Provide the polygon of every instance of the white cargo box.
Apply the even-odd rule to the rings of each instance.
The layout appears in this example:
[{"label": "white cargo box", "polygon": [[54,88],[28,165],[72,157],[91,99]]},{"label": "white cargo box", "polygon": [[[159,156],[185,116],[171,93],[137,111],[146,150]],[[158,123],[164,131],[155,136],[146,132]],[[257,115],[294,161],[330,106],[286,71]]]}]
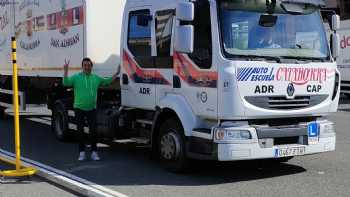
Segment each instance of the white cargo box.
[{"label": "white cargo box", "polygon": [[59,0],[7,0],[0,7],[0,73],[3,75],[12,75],[11,54],[11,36],[15,34],[17,38],[17,60],[21,76],[62,77],[63,73],[63,66],[65,61],[70,62],[71,73],[80,71],[81,67],[81,61],[83,57],[90,57],[95,64],[93,71],[102,76],[110,76],[116,72],[120,63],[120,41],[123,13],[125,4],[125,0]]}]

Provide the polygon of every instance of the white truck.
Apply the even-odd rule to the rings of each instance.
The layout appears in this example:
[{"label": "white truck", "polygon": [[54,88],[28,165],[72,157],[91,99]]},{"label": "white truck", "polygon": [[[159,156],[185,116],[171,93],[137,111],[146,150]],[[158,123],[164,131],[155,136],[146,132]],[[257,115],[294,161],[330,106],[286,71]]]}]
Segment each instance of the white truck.
[{"label": "white truck", "polygon": [[[105,0],[101,1],[91,0],[2,0],[0,6],[0,76],[2,112],[11,102],[11,56],[10,37],[15,34],[18,43],[17,56],[20,75],[20,87],[22,98],[22,106],[29,103],[45,103],[52,112],[52,128],[58,139],[64,140],[73,133],[68,128],[69,122],[74,121],[72,111],[73,90],[62,87],[63,66],[66,61],[70,61],[70,73],[80,72],[82,57],[90,57],[95,63],[94,72],[102,76],[110,76],[120,69],[120,82],[100,90],[97,110],[98,133],[101,138],[133,138],[150,146],[153,154],[157,156],[167,168],[176,171],[182,170],[187,166],[188,158],[225,161],[260,159],[274,159],[278,161],[286,161],[294,156],[320,153],[335,150],[336,133],[334,123],[327,119],[328,114],[337,111],[340,89],[340,77],[332,55],[337,56],[337,47],[330,48],[320,14],[320,7],[325,3],[321,0],[192,0]],[[339,21],[333,16],[333,30],[337,29]],[[340,40],[336,35],[332,37],[333,47]],[[267,46],[258,46],[267,37]]]},{"label": "white truck", "polygon": [[341,93],[343,93],[350,97],[350,2],[345,0],[328,0],[326,7],[328,11],[334,11],[340,15],[341,20],[340,24],[340,28],[338,32],[340,36],[340,51],[339,56],[336,61],[338,66],[338,70],[340,71],[341,75]]},{"label": "white truck", "polygon": [[340,43],[340,54],[338,59],[337,60],[338,68],[340,72],[342,77],[341,84],[341,92],[346,94],[349,98],[350,96],[350,19],[346,19],[348,20],[341,20],[340,30],[339,32],[341,40]]}]

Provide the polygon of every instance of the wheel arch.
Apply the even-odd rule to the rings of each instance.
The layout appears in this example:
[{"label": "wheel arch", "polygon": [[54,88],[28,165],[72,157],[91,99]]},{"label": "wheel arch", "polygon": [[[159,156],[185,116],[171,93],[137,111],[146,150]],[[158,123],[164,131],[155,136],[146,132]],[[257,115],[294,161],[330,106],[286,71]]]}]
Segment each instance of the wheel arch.
[{"label": "wheel arch", "polygon": [[152,147],[154,148],[155,142],[159,133],[160,126],[162,122],[163,122],[167,119],[173,118],[177,119],[182,127],[184,132],[184,136],[192,136],[192,130],[199,122],[198,118],[195,115],[186,100],[182,96],[178,95],[168,95],[160,100],[159,104],[157,107],[156,113],[153,120],[152,133]]}]

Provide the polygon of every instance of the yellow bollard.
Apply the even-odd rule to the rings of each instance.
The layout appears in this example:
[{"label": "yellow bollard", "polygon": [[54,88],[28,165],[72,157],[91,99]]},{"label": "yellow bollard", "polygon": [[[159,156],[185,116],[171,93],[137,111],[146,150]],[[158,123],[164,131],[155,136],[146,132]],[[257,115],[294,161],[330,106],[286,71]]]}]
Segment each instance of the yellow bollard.
[{"label": "yellow bollard", "polygon": [[14,162],[6,159],[0,158],[0,160],[8,163],[16,165],[16,169],[14,170],[0,171],[0,176],[11,177],[31,176],[35,174],[37,170],[35,168],[29,167],[24,167],[21,165],[20,154],[20,136],[19,115],[19,111],[18,90],[18,78],[17,59],[17,55],[16,50],[17,46],[15,37],[12,37],[12,48],[13,70],[13,89],[14,93],[13,95],[14,115],[14,119],[15,137],[15,141],[16,161]]}]

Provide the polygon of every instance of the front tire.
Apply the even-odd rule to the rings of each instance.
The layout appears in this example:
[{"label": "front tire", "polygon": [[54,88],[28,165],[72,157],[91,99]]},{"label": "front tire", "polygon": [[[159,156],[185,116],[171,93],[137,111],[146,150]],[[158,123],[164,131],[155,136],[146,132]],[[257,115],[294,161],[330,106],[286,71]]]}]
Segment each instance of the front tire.
[{"label": "front tire", "polygon": [[68,128],[69,122],[68,113],[65,107],[62,103],[56,103],[54,107],[52,117],[52,130],[54,133],[57,139],[61,141],[65,141],[70,140],[72,136],[69,130],[69,126]]},{"label": "front tire", "polygon": [[179,121],[175,119],[167,119],[160,127],[160,133],[158,139],[159,151],[159,155],[162,165],[168,170],[174,172],[184,172],[188,167],[188,160],[186,156],[185,140],[184,131]]}]

